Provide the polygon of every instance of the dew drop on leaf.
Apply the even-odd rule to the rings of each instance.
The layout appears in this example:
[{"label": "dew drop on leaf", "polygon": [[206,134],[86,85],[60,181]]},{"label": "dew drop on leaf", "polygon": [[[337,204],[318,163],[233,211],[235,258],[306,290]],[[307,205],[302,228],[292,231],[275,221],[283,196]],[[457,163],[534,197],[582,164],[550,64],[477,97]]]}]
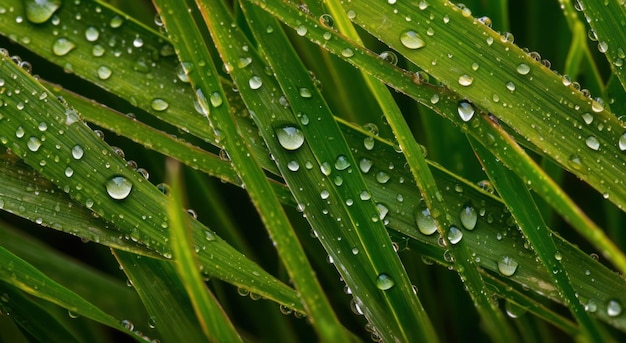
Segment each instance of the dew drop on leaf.
[{"label": "dew drop on leaf", "polygon": [[600,143],[598,139],[594,136],[590,136],[586,138],[585,142],[587,146],[591,149],[596,151],[599,150],[600,146]]},{"label": "dew drop on leaf", "polygon": [[259,89],[262,85],[262,80],[259,76],[255,75],[249,79],[249,84],[250,88],[254,90]]},{"label": "dew drop on leaf", "polygon": [[415,214],[415,218],[417,227],[420,232],[425,235],[431,235],[437,231],[437,227],[435,222],[430,213],[429,208],[423,209],[418,209]]},{"label": "dew drop on leaf", "polygon": [[466,74],[464,74],[459,77],[458,82],[461,86],[470,86],[473,82],[473,78],[470,76]]},{"label": "dew drop on leaf", "polygon": [[100,66],[97,70],[98,77],[102,80],[107,80],[112,75],[112,71],[109,67],[105,66]]},{"label": "dew drop on leaf", "polygon": [[52,49],[53,53],[57,56],[63,56],[67,54],[72,50],[74,49],[76,45],[71,41],[66,38],[61,37],[55,40],[53,44]]},{"label": "dew drop on leaf", "polygon": [[85,31],[85,37],[88,41],[92,42],[96,41],[99,37],[99,31],[95,27],[89,26]]},{"label": "dew drop on leaf", "polygon": [[34,152],[38,151],[41,146],[41,140],[36,137],[32,136],[33,137],[30,137],[27,143],[27,146],[30,151]]},{"label": "dew drop on leaf", "polygon": [[452,244],[456,244],[460,242],[463,236],[463,232],[455,226],[451,226],[449,229],[448,234],[448,239]]},{"label": "dew drop on leaf", "polygon": [[621,135],[618,141],[618,145],[620,150],[622,151],[626,151],[626,133],[625,133]]},{"label": "dew drop on leaf", "polygon": [[461,210],[460,215],[460,220],[464,228],[468,230],[473,230],[477,224],[478,214],[475,208],[470,204],[466,204]]},{"label": "dew drop on leaf", "polygon": [[349,161],[347,157],[343,155],[339,155],[341,156],[338,156],[335,162],[335,168],[340,171],[343,170],[347,169],[350,165]]},{"label": "dew drop on leaf", "polygon": [[411,30],[407,31],[404,31],[400,36],[400,40],[403,46],[404,46],[409,49],[413,50],[423,48],[426,44],[423,40],[415,31]]},{"label": "dew drop on leaf", "polygon": [[523,63],[522,63],[518,65],[516,69],[519,74],[522,75],[526,75],[530,72],[530,68],[527,64]]},{"label": "dew drop on leaf", "polygon": [[470,102],[464,100],[459,102],[457,109],[458,113],[463,121],[467,122],[472,119],[475,113],[475,110],[473,106]]},{"label": "dew drop on leaf", "polygon": [[515,260],[508,256],[504,256],[497,262],[499,272],[503,275],[505,276],[509,276],[513,275],[516,271],[517,270],[518,264]]},{"label": "dew drop on leaf", "polygon": [[584,122],[589,125],[590,124],[592,123],[594,119],[593,115],[587,112],[585,114],[584,112],[581,116]]},{"label": "dew drop on leaf", "polygon": [[84,153],[84,152],[83,148],[79,145],[75,145],[72,149],[72,155],[74,159],[79,160],[83,157]]},{"label": "dew drop on leaf", "polygon": [[169,104],[164,100],[160,98],[156,98],[152,100],[151,105],[152,109],[159,112],[164,111],[169,107]]},{"label": "dew drop on leaf", "polygon": [[382,273],[377,276],[375,283],[376,281],[376,287],[381,290],[385,291],[390,289],[395,285],[395,281],[388,274]]},{"label": "dew drop on leaf", "polygon": [[121,200],[127,198],[133,188],[133,184],[129,180],[122,176],[116,176],[109,179],[106,183],[106,190],[109,196],[113,199],[117,200]]},{"label": "dew drop on leaf", "polygon": [[610,317],[615,317],[619,316],[622,312],[622,307],[620,303],[616,300],[610,300],[607,305],[607,315]]},{"label": "dew drop on leaf", "polygon": [[62,2],[61,0],[28,0],[24,2],[25,7],[26,17],[31,23],[40,24],[45,22],[50,19],[57,9],[61,6]]},{"label": "dew drop on leaf", "polygon": [[280,144],[284,149],[289,150],[295,150],[299,148],[303,145],[305,139],[304,135],[301,130],[292,125],[288,125],[278,128],[276,131],[277,138]]}]

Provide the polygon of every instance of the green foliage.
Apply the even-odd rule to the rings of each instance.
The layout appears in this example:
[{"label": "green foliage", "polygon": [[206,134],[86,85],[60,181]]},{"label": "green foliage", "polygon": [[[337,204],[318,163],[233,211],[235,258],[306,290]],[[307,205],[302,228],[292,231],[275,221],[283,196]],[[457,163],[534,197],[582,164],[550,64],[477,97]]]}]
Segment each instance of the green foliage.
[{"label": "green foliage", "polygon": [[137,341],[423,341],[548,341],[552,340],[617,341],[626,339],[626,259],[622,229],[626,199],[626,127],[621,116],[626,106],[624,70],[626,5],[616,1],[543,2],[530,0],[520,5],[499,0],[471,1],[459,6],[442,0],[406,1],[365,1],[159,0],[139,2],[0,0],[0,81],[0,209],[0,339],[9,341],[110,342],[124,336]]}]

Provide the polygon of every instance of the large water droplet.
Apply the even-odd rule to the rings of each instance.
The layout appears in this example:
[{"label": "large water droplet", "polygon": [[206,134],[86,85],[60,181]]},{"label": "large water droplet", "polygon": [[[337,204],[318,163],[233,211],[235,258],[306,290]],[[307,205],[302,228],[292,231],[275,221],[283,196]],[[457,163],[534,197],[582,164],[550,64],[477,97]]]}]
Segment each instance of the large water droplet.
[{"label": "large water droplet", "polygon": [[513,259],[507,256],[503,256],[497,263],[499,272],[503,275],[506,276],[510,276],[514,274],[518,266],[518,263]]},{"label": "large water droplet", "polygon": [[377,173],[375,177],[377,182],[381,184],[385,184],[386,183],[390,180],[390,176],[386,173],[382,171],[381,171]]},{"label": "large water droplet", "polygon": [[74,49],[76,45],[71,41],[66,38],[58,38],[53,44],[52,49],[53,53],[57,56],[63,56],[67,54],[72,50]]},{"label": "large water droplet", "polygon": [[98,77],[103,80],[107,80],[112,74],[112,70],[106,66],[100,66],[97,70]]},{"label": "large water droplet", "polygon": [[169,107],[169,104],[164,100],[160,98],[156,98],[152,100],[151,105],[152,109],[159,112],[164,111]]},{"label": "large water droplet", "polygon": [[622,307],[620,303],[616,300],[610,300],[607,305],[607,315],[610,317],[614,317],[619,316],[622,312]]},{"label": "large water droplet", "polygon": [[470,76],[466,74],[462,74],[464,75],[459,76],[458,83],[462,86],[470,86],[473,82],[473,77]]},{"label": "large water droplet", "polygon": [[105,186],[108,194],[112,198],[116,200],[121,200],[127,198],[133,188],[133,184],[129,180],[122,176],[115,176],[107,181]]},{"label": "large water droplet", "polygon": [[31,22],[38,24],[46,22],[54,13],[61,5],[62,1],[60,0],[26,0],[25,3],[25,10],[27,19]]},{"label": "large water droplet", "polygon": [[418,35],[415,31],[411,30],[401,33],[400,38],[401,43],[407,48],[410,49],[418,49],[422,48],[426,45],[422,38],[418,36]]},{"label": "large water droplet", "polygon": [[463,232],[455,226],[451,226],[449,229],[448,234],[448,240],[449,240],[451,244],[456,244],[460,242],[463,236]]},{"label": "large water droplet", "polygon": [[460,215],[460,219],[463,226],[464,227],[469,230],[473,230],[477,224],[478,214],[475,208],[470,204],[466,204],[461,210]]},{"label": "large water droplet", "polygon": [[585,142],[588,147],[593,150],[599,150],[600,144],[599,140],[594,136],[590,136],[586,138]]},{"label": "large water droplet", "polygon": [[592,123],[594,119],[593,115],[587,112],[585,114],[584,112],[581,116],[584,122],[589,125],[590,124]]},{"label": "large water droplet", "polygon": [[368,173],[373,165],[373,163],[371,160],[364,158],[359,162],[359,164],[360,170],[364,173]]},{"label": "large water droplet", "polygon": [[625,133],[621,135],[618,142],[619,149],[622,151],[626,151],[626,133]]},{"label": "large water droplet", "polygon": [[78,160],[82,158],[84,154],[84,152],[83,148],[79,145],[75,145],[72,149],[72,155],[74,159]]},{"label": "large water droplet", "polygon": [[295,150],[299,148],[303,145],[305,139],[304,135],[301,130],[293,126],[289,125],[277,129],[276,134],[279,142],[282,147],[288,150]]},{"label": "large water droplet", "polygon": [[527,64],[523,63],[520,63],[516,69],[519,74],[524,75],[528,74],[530,72],[530,68]]},{"label": "large water droplet", "polygon": [[343,155],[339,155],[341,156],[338,156],[335,162],[335,168],[340,171],[343,170],[347,169],[350,165],[350,163],[347,157]]},{"label": "large water droplet", "polygon": [[88,41],[92,42],[96,41],[99,37],[99,33],[100,34],[97,28],[90,26],[85,31],[85,37]]},{"label": "large water droplet", "polygon": [[382,273],[377,276],[375,283],[376,281],[376,287],[381,290],[385,291],[390,289],[395,285],[395,281],[388,274]]},{"label": "large water droplet", "polygon": [[28,141],[27,144],[29,150],[33,152],[34,152],[38,151],[42,143],[41,144],[41,140],[36,137],[32,136],[31,136]]},{"label": "large water droplet", "polygon": [[262,85],[262,80],[259,76],[255,75],[249,79],[249,84],[250,88],[254,90],[259,89]]},{"label": "large water droplet", "polygon": [[431,235],[437,231],[437,227],[435,222],[430,213],[428,208],[421,210],[417,210],[415,216],[416,222],[418,229],[422,234],[427,235]]},{"label": "large water droplet", "polygon": [[475,114],[475,110],[473,106],[470,102],[464,100],[459,102],[457,109],[459,114],[461,118],[464,122],[467,122],[472,119],[473,115]]}]

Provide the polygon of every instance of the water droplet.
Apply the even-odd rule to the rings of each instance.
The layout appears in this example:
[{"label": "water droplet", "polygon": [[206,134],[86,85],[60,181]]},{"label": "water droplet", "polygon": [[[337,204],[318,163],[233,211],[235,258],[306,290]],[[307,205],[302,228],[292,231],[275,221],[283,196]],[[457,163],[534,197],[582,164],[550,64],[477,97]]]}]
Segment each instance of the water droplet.
[{"label": "water droplet", "polygon": [[377,173],[375,177],[377,182],[381,184],[385,184],[386,183],[390,180],[390,176],[386,173],[382,171],[381,171]]},{"label": "water droplet", "polygon": [[111,28],[118,28],[123,24],[124,20],[121,16],[117,15],[110,20],[109,24]]},{"label": "water droplet", "polygon": [[621,135],[618,142],[619,149],[622,151],[626,151],[626,133],[625,133]]},{"label": "water droplet", "polygon": [[331,174],[332,170],[330,164],[327,162],[322,162],[320,166],[320,170],[324,175],[328,176]]},{"label": "water droplet", "polygon": [[31,136],[28,141],[27,144],[28,149],[33,152],[34,152],[38,151],[42,143],[41,144],[41,140],[36,137],[32,136]]},{"label": "water droplet", "polygon": [[289,162],[288,162],[287,166],[289,170],[294,172],[298,171],[300,167],[298,162],[294,160],[293,160]]},{"label": "water droplet", "polygon": [[460,215],[460,219],[463,226],[464,227],[469,230],[473,230],[477,224],[478,214],[475,208],[470,204],[466,204],[461,210]]},{"label": "water droplet", "polygon": [[598,44],[598,50],[602,53],[606,53],[608,50],[608,43],[605,41],[600,41]]},{"label": "water droplet", "polygon": [[64,172],[66,176],[66,177],[70,177],[72,176],[74,172],[72,168],[68,166],[65,170]]},{"label": "water droplet", "polygon": [[426,44],[423,40],[415,31],[411,30],[401,33],[400,38],[401,43],[407,48],[410,49],[418,49],[423,48]]},{"label": "water droplet", "polygon": [[593,102],[592,100],[592,110],[597,113],[602,112],[604,109],[604,102],[601,98],[597,97],[599,98],[595,98]]},{"label": "water droplet", "polygon": [[343,170],[347,169],[350,165],[349,161],[347,157],[343,155],[339,155],[341,156],[338,156],[335,162],[335,168],[340,171]]},{"label": "water droplet", "polygon": [[328,28],[332,28],[334,25],[334,21],[333,17],[329,14],[322,14],[319,19],[320,23],[324,26]]},{"label": "water droplet", "polygon": [[47,21],[55,12],[62,4],[62,0],[25,0],[25,6],[26,18],[31,22],[37,24],[43,23]]},{"label": "water droplet", "polygon": [[364,139],[364,146],[366,149],[367,150],[372,150],[374,147],[375,141],[373,137],[369,136]]},{"label": "water droplet", "polygon": [[223,101],[221,96],[219,92],[213,92],[210,97],[210,101],[212,106],[216,108],[222,105]]},{"label": "water droplet", "polygon": [[262,80],[259,76],[255,75],[249,79],[249,84],[250,88],[254,90],[259,89],[262,85]]},{"label": "water droplet", "polygon": [[308,30],[306,26],[302,25],[301,25],[296,29],[296,33],[300,36],[305,36]]},{"label": "water droplet", "polygon": [[587,112],[585,114],[584,112],[581,116],[583,120],[586,124],[590,124],[592,123],[594,119],[593,115]]},{"label": "water droplet", "polygon": [[586,145],[591,149],[596,151],[599,150],[600,144],[599,140],[594,136],[588,136],[585,141]]},{"label": "water droplet", "polygon": [[619,316],[622,312],[622,307],[620,303],[616,300],[610,300],[607,305],[607,315],[610,317],[614,317]]},{"label": "water droplet", "polygon": [[581,158],[577,155],[573,155],[569,157],[568,164],[572,169],[577,170],[581,170],[583,167]]},{"label": "water droplet", "polygon": [[112,74],[112,70],[106,66],[100,66],[97,70],[98,77],[103,80],[107,80]]},{"label": "water droplet", "polygon": [[371,199],[371,194],[367,191],[365,190],[361,192],[360,195],[359,194],[361,200],[366,201]]},{"label": "water droplet", "polygon": [[393,65],[396,65],[398,61],[398,57],[393,52],[389,51],[384,51],[379,54],[379,58]]},{"label": "water droplet", "polygon": [[475,113],[475,109],[471,103],[465,100],[459,102],[457,109],[459,114],[461,118],[464,122],[467,122],[472,119]]},{"label": "water droplet", "polygon": [[385,205],[378,203],[377,202],[376,207],[378,211],[380,220],[384,220],[387,215],[389,211],[389,210]]},{"label": "water droplet", "polygon": [[88,41],[92,42],[96,41],[99,37],[99,31],[95,27],[89,26],[85,31],[85,37]]},{"label": "water droplet", "polygon": [[593,313],[597,311],[597,304],[595,300],[593,299],[589,299],[589,300],[585,306],[585,310],[588,312]]},{"label": "water droplet", "polygon": [[325,200],[329,198],[330,194],[328,190],[322,190],[320,193],[320,195],[321,199]]},{"label": "water droplet", "polygon": [[515,91],[516,87],[514,83],[512,82],[507,82],[506,87],[508,90],[512,92]]},{"label": "water droplet", "polygon": [[295,150],[299,148],[303,145],[305,139],[304,135],[301,130],[293,126],[288,125],[277,129],[276,134],[279,142],[282,147],[288,150]]},{"label": "water droplet", "polygon": [[133,45],[135,48],[139,48],[143,46],[143,39],[140,37],[136,37],[133,41]]},{"label": "water droplet", "polygon": [[377,276],[375,283],[376,281],[376,287],[381,290],[385,291],[390,289],[395,285],[395,281],[388,274],[382,273]]},{"label": "water droplet", "polygon": [[473,82],[473,78],[470,76],[466,74],[464,74],[459,77],[458,82],[461,86],[470,86]]},{"label": "water droplet", "polygon": [[84,154],[84,152],[83,148],[79,145],[75,145],[72,149],[72,155],[74,159],[78,160],[82,158]]},{"label": "water droplet", "polygon": [[164,111],[169,107],[169,105],[164,99],[158,98],[156,98],[152,100],[151,105],[152,109],[159,112]]},{"label": "water droplet", "polygon": [[507,256],[503,256],[497,263],[499,272],[503,275],[505,276],[509,276],[513,275],[516,271],[518,264],[515,260]]},{"label": "water droplet", "polygon": [[311,98],[313,94],[312,93],[308,88],[300,88],[299,91],[300,96],[303,98]]},{"label": "water droplet", "polygon": [[127,198],[133,188],[133,184],[129,180],[122,176],[115,176],[107,181],[105,186],[108,194],[113,199],[117,200],[121,200]]},{"label": "water droplet", "polygon": [[370,160],[365,158],[363,158],[359,163],[360,170],[364,173],[368,173],[370,170],[373,164],[374,163]]},{"label": "water droplet", "polygon": [[354,54],[353,50],[349,48],[346,48],[342,50],[341,53],[342,56],[348,58],[354,56]]},{"label": "water droplet", "polygon": [[435,222],[430,213],[429,208],[424,208],[426,209],[416,211],[415,216],[416,222],[418,229],[422,234],[427,235],[432,235],[437,231],[437,227]]},{"label": "water droplet", "polygon": [[448,232],[448,240],[449,240],[451,244],[456,244],[460,242],[463,236],[463,232],[455,226],[451,226]]},{"label": "water droplet", "polygon": [[71,41],[66,38],[58,38],[58,39],[54,41],[52,48],[53,53],[57,56],[63,56],[69,53],[70,51],[74,49],[76,45]]},{"label": "water droplet", "polygon": [[530,72],[530,68],[527,64],[523,63],[522,63],[518,65],[516,69],[519,74],[522,75],[526,75]]},{"label": "water droplet", "polygon": [[25,133],[24,129],[20,126],[16,129],[16,130],[15,134],[17,138],[21,138],[23,137]]}]

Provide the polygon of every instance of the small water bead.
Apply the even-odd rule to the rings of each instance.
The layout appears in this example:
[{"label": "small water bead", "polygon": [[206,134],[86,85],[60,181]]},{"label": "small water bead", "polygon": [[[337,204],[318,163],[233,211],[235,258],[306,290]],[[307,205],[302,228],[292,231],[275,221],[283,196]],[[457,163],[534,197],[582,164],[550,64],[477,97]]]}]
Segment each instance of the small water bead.
[{"label": "small water bead", "polygon": [[84,152],[83,148],[79,145],[75,145],[72,149],[72,155],[74,159],[79,160],[83,157],[84,153]]},{"label": "small water bead", "polygon": [[353,50],[349,48],[346,48],[341,51],[341,55],[344,57],[349,58],[353,56],[354,56],[354,54]]},{"label": "small water bead", "polygon": [[584,112],[581,116],[584,122],[589,125],[590,124],[592,123],[594,119],[593,115],[587,112],[585,114]]},{"label": "small water bead", "polygon": [[25,135],[25,131],[24,130],[20,125],[16,130],[15,134],[17,138],[21,138]]},{"label": "small water bead", "polygon": [[85,31],[85,37],[88,41],[92,42],[96,41],[99,37],[100,32],[95,27],[89,26]]},{"label": "small water bead", "polygon": [[619,316],[622,312],[622,307],[620,303],[616,300],[610,300],[607,305],[607,315],[610,317],[615,317]]},{"label": "small water bead", "polygon": [[385,184],[386,183],[390,180],[390,176],[386,173],[382,171],[381,171],[377,173],[375,177],[377,182],[381,184]]},{"label": "small water bead", "polygon": [[62,4],[62,0],[28,0],[24,2],[26,18],[31,22],[36,24],[40,24],[45,22],[52,17],[52,16]]},{"label": "small water bead", "polygon": [[359,164],[360,170],[364,173],[368,173],[373,165],[373,162],[370,160],[366,158],[364,158],[360,160]]},{"label": "small water bead", "polygon": [[40,139],[36,137],[32,136],[31,136],[28,141],[27,144],[28,149],[33,152],[34,152],[38,151],[42,144]]},{"label": "small water bead", "polygon": [[371,199],[371,193],[368,193],[370,192],[364,190],[364,191],[361,192],[359,196],[361,200],[366,201]]},{"label": "small water bead", "polygon": [[291,150],[296,150],[302,146],[305,139],[304,135],[301,130],[293,126],[289,125],[278,128],[276,131],[277,138],[280,144],[284,149]]},{"label": "small water bead", "polygon": [[433,94],[430,100],[431,103],[433,104],[437,104],[439,102],[440,98],[439,94],[435,93],[436,94]]},{"label": "small water bead", "polygon": [[218,92],[214,92],[210,95],[209,99],[212,106],[216,108],[222,105],[223,101],[220,93]]},{"label": "small water bead", "polygon": [[169,105],[164,99],[158,98],[156,98],[152,100],[151,104],[151,108],[154,110],[159,112],[164,111],[169,107]]},{"label": "small water bead", "polygon": [[95,44],[92,49],[92,55],[95,57],[99,57],[103,56],[106,51],[104,47],[98,44]]},{"label": "small water bead", "polygon": [[289,170],[295,172],[299,170],[300,166],[298,162],[294,160],[288,162],[287,166]]},{"label": "small water bead", "polygon": [[346,13],[347,17],[352,20],[352,19],[356,18],[356,14],[357,15],[355,11],[353,10],[348,10]]},{"label": "small water bead", "polygon": [[122,176],[115,176],[108,180],[105,185],[108,195],[113,199],[118,200],[122,200],[128,197],[133,187],[132,182]]},{"label": "small water bead", "polygon": [[473,77],[470,76],[466,74],[462,74],[464,75],[459,76],[458,83],[462,86],[470,86],[473,82]]},{"label": "small water bead", "polygon": [[512,92],[515,91],[516,87],[514,83],[512,82],[507,82],[506,87],[508,90]]},{"label": "small water bead", "polygon": [[364,139],[364,146],[366,150],[371,150],[374,148],[375,142],[374,138],[370,136],[369,136],[365,138]]},{"label": "small water bead", "polygon": [[524,63],[522,63],[518,65],[516,69],[519,74],[522,75],[527,75],[530,71],[530,66]]},{"label": "small water bead", "polygon": [[330,194],[329,191],[325,190],[322,190],[320,193],[320,195],[321,199],[325,200],[329,198]]},{"label": "small water bead", "polygon": [[466,204],[461,210],[460,215],[460,219],[462,226],[468,230],[472,230],[476,227],[478,216],[478,214],[475,208],[470,204]]},{"label": "small water bead", "polygon": [[328,28],[333,28],[334,24],[334,20],[332,16],[329,14],[322,14],[319,19],[320,23],[324,26]]},{"label": "small water bead", "polygon": [[385,291],[391,289],[395,284],[395,282],[392,277],[387,274],[383,273],[382,273],[377,276],[377,277],[375,282],[378,289]]},{"label": "small water bead", "polygon": [[135,48],[139,48],[143,46],[144,43],[142,38],[140,37],[136,37],[133,41],[133,45]]},{"label": "small water bead", "polygon": [[626,151],[626,133],[625,133],[621,135],[618,142],[619,149],[622,151]]},{"label": "small water bead", "polygon": [[329,162],[322,162],[320,165],[320,170],[324,175],[329,176],[332,172],[331,166]]},{"label": "small water bead", "polygon": [[459,115],[464,122],[466,122],[470,121],[473,117],[475,113],[475,110],[473,106],[469,101],[464,100],[459,102],[457,109]]},{"label": "small water bead", "polygon": [[398,61],[398,57],[393,52],[389,51],[384,51],[379,54],[379,58],[393,65],[396,65]]},{"label": "small water bead", "polygon": [[451,226],[449,229],[448,234],[448,239],[450,243],[455,244],[459,243],[462,239],[463,235],[463,232],[455,226]]},{"label": "small water bead", "polygon": [[338,156],[335,162],[335,168],[340,171],[343,170],[347,169],[350,165],[350,163],[347,157],[343,155],[339,155],[341,156]]},{"label": "small water bead", "polygon": [[259,76],[255,75],[249,79],[249,84],[250,88],[254,90],[258,89],[262,86],[263,82],[261,78]]},{"label": "small water bead", "polygon": [[400,39],[402,45],[409,49],[413,50],[423,48],[426,44],[422,38],[414,31],[413,30],[409,30],[402,33],[401,32]]},{"label": "small water bead", "polygon": [[53,44],[52,49],[53,53],[57,56],[64,56],[74,49],[76,46],[73,42],[67,39],[62,37],[55,40]]},{"label": "small water bead", "polygon": [[585,142],[587,146],[591,149],[596,151],[599,150],[600,146],[600,143],[598,139],[594,136],[590,136],[586,138]]},{"label": "small water bead", "polygon": [[415,214],[415,218],[417,227],[420,232],[425,235],[431,235],[435,233],[437,229],[436,223],[432,217],[428,208],[421,210],[417,210]]},{"label": "small water bead", "polygon": [[602,53],[606,53],[608,50],[608,43],[605,41],[602,41],[598,42],[598,50]]},{"label": "small water bead", "polygon": [[577,170],[581,170],[583,167],[582,161],[581,157],[575,154],[573,156],[572,154],[568,160],[568,164],[572,169]]},{"label": "small water bead", "polygon": [[341,186],[343,183],[343,178],[339,175],[335,175],[333,179],[333,183],[337,186]]},{"label": "small water bead", "polygon": [[388,213],[389,213],[389,210],[385,205],[378,203],[377,202],[376,207],[378,211],[380,220],[384,220]]},{"label": "small water bead", "polygon": [[517,262],[512,258],[508,256],[504,256],[497,262],[498,269],[501,274],[505,276],[509,276],[513,275],[516,271],[518,266],[518,262]]},{"label": "small water bead", "polygon": [[97,70],[98,77],[102,80],[105,80],[109,79],[112,74],[112,71],[109,67],[105,66],[100,66]]},{"label": "small water bead", "polygon": [[600,98],[595,98],[593,102],[592,100],[592,110],[597,113],[602,112],[604,109],[604,101]]},{"label": "small water bead", "polygon": [[110,20],[109,25],[112,28],[118,28],[123,24],[124,20],[121,16],[117,15]]},{"label": "small water bead", "polygon": [[307,88],[300,88],[299,91],[299,95],[303,98],[311,98],[313,95],[311,91]]},{"label": "small water bead", "polygon": [[306,26],[302,25],[301,25],[296,29],[296,33],[300,36],[305,36],[308,30]]}]

